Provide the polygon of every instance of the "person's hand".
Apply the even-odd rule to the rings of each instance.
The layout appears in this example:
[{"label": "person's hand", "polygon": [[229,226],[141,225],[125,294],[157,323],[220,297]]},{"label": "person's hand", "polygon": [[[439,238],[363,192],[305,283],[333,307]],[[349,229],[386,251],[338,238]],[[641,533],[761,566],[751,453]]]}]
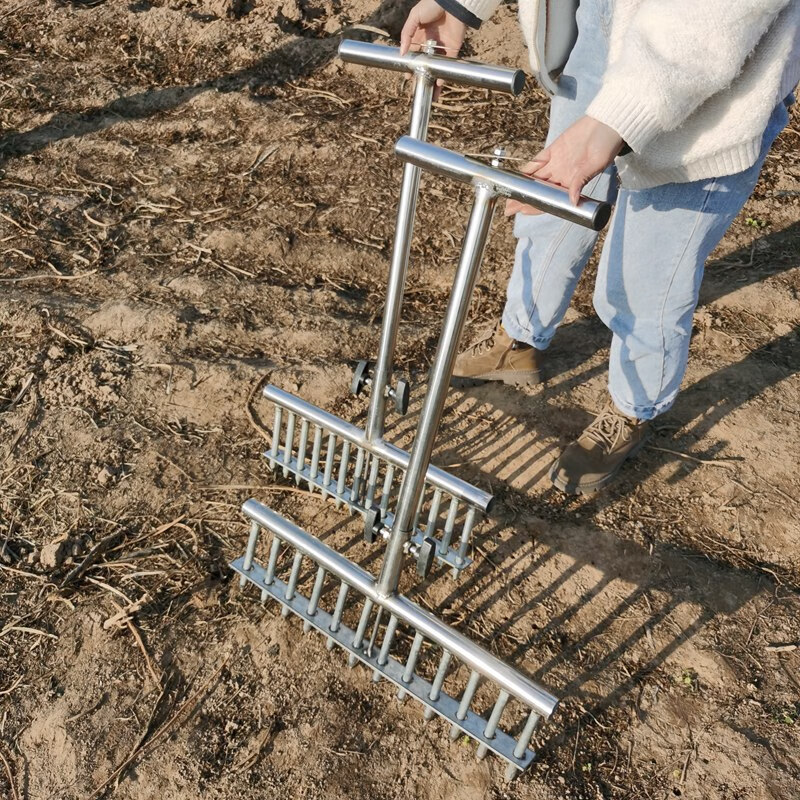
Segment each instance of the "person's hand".
[{"label": "person's hand", "polygon": [[401,32],[400,54],[405,55],[413,45],[423,46],[427,40],[435,40],[444,50],[444,55],[456,57],[464,41],[467,26],[452,15],[448,13],[434,0],[420,0],[411,10]]},{"label": "person's hand", "polygon": [[[608,167],[614,160],[624,145],[624,141],[617,132],[608,126],[588,116],[584,116],[571,126],[552,143],[521,169],[523,173],[560,186],[568,190],[571,203],[577,205],[582,190],[589,181]],[[509,216],[516,213],[531,214],[541,213],[537,209],[514,200],[507,200],[504,215]]]}]

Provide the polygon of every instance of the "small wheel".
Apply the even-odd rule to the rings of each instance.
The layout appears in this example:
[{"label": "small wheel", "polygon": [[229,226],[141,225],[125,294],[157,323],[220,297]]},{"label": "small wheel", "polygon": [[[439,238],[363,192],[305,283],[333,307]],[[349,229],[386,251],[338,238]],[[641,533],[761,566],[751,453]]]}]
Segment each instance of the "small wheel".
[{"label": "small wheel", "polygon": [[394,393],[394,403],[396,411],[401,415],[405,415],[408,411],[410,395],[410,387],[408,381],[404,379],[398,379]]},{"label": "small wheel", "polygon": [[379,536],[382,526],[382,517],[380,507],[374,506],[366,512],[364,520],[364,540],[369,544],[373,544]]},{"label": "small wheel", "polygon": [[360,360],[354,371],[351,386],[351,393],[356,396],[360,395],[367,384],[367,379],[371,376],[372,363],[366,360]]},{"label": "small wheel", "polygon": [[436,552],[437,542],[431,537],[425,537],[418,550],[416,567],[418,575],[423,578],[427,578],[432,568]]}]

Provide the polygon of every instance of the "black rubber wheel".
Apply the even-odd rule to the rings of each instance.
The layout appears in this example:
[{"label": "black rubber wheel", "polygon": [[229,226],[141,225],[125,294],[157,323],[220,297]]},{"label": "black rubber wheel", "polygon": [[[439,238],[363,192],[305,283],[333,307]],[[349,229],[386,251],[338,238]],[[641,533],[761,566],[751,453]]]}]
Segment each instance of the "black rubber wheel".
[{"label": "black rubber wheel", "polygon": [[366,380],[371,376],[372,363],[366,360],[360,360],[354,371],[351,386],[351,393],[356,396],[360,395],[366,386]]}]

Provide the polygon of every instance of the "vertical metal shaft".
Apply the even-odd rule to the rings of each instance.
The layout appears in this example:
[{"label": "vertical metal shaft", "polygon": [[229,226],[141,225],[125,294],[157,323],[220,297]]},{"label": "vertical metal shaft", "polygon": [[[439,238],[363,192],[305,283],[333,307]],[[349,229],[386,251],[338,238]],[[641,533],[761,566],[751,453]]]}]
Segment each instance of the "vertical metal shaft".
[{"label": "vertical metal shaft", "polygon": [[[389,653],[395,634],[399,620],[395,615],[391,615],[385,631],[381,649],[377,661],[378,665],[382,666],[386,665],[389,657]],[[373,674],[373,682],[377,683],[380,679],[381,675],[379,671],[375,670]]]},{"label": "vertical metal shaft", "polygon": [[[308,605],[307,610],[308,616],[312,617],[316,615],[319,601],[326,573],[324,567],[319,567]],[[306,620],[303,627],[304,633],[309,631],[311,627],[310,621]]]},{"label": "vertical metal shaft", "polygon": [[[372,380],[370,403],[366,425],[366,437],[371,442],[383,436],[385,420],[386,388],[391,376],[392,362],[396,341],[414,224],[420,176],[420,169],[406,162],[404,167],[386,299],[378,354]],[[426,139],[435,81],[426,72],[417,72],[409,136],[422,140]]]},{"label": "vertical metal shaft", "polygon": [[[349,589],[349,585],[342,581],[340,588],[331,623],[330,630],[335,633],[339,630],[341,618],[344,610],[345,603]],[[335,642],[332,637],[328,637],[326,645],[328,650],[332,650],[334,646]]]},{"label": "vertical metal shaft", "polygon": [[[440,695],[442,686],[451,660],[451,652],[444,650],[436,674],[429,693],[429,699],[433,701],[437,701]],[[435,713],[431,707],[425,707],[424,718],[426,721],[431,720]]]},{"label": "vertical metal shaft", "polygon": [[[303,554],[299,551],[295,553],[292,567],[285,594],[286,599],[290,600],[294,598],[298,577],[303,558]],[[281,614],[284,618],[288,617],[290,610],[289,605],[282,605]]]},{"label": "vertical metal shaft", "polygon": [[[410,682],[415,671],[416,665],[424,639],[423,635],[417,632],[413,641],[412,645],[405,667],[402,677],[402,680],[406,683]],[[405,689],[399,688],[397,695],[398,701],[403,702],[407,694]]]},{"label": "vertical metal shaft", "polygon": [[[367,598],[363,607],[362,612],[353,641],[353,646],[356,650],[361,648],[364,636],[372,609],[374,604],[370,598]],[[348,659],[348,663],[351,668],[356,665],[357,659],[352,653]]]},{"label": "vertical metal shaft", "polygon": [[[244,557],[243,568],[248,572],[252,567],[255,551],[260,530],[260,526],[254,520],[251,524],[249,536]],[[239,579],[239,586],[243,589],[248,581],[244,574]]]},{"label": "vertical metal shaft", "polygon": [[459,508],[459,503],[457,497],[452,497],[442,537],[439,548],[439,555],[445,555],[448,551],[453,533]]},{"label": "vertical metal shaft", "polygon": [[[456,715],[457,719],[463,721],[466,717],[468,711],[481,677],[479,672],[473,670],[470,675],[468,682],[460,702]],[[450,739],[455,741],[461,733],[461,729],[457,725],[453,724],[450,731]]]},{"label": "vertical metal shaft", "polygon": [[[535,711],[531,711],[521,734],[517,741],[513,754],[517,758],[521,758],[529,746],[531,739],[541,719],[540,715]],[[514,764],[509,763],[506,770],[505,775],[506,781],[511,781],[519,770]]]},{"label": "vertical metal shaft", "polygon": [[309,421],[303,418],[301,425],[300,436],[298,448],[297,463],[298,470],[295,476],[296,482],[299,485],[301,481],[301,473],[305,465],[309,427]]},{"label": "vertical metal shaft", "polygon": [[[509,695],[506,691],[501,690],[484,731],[484,736],[488,739],[494,738],[496,730],[505,707],[509,699]],[[486,744],[482,744],[478,747],[477,754],[478,760],[482,760],[488,751]]]},{"label": "vertical metal shaft", "polygon": [[323,487],[322,492],[323,498],[327,498],[328,492],[328,488],[331,484],[336,446],[336,435],[331,433],[328,438],[327,449],[323,477]]},{"label": "vertical metal shaft", "polygon": [[280,434],[282,418],[282,406],[276,405],[269,461],[269,465],[270,469],[274,469],[279,452],[280,440]]},{"label": "vertical metal shaft", "polygon": [[458,347],[483,254],[496,202],[497,196],[490,187],[478,185],[457,271],[434,362],[429,375],[428,387],[414,440],[408,468],[401,489],[395,518],[377,588],[381,596],[392,594],[397,588],[402,567],[404,549],[410,535],[413,518],[424,486],[426,473],[443,409]]},{"label": "vertical metal shaft", "polygon": [[459,573],[459,569],[463,567],[467,550],[469,546],[470,537],[477,515],[477,511],[474,507],[470,507],[467,513],[461,535],[456,561],[456,567],[453,568],[452,573],[453,577],[457,578]]},{"label": "vertical metal shaft", "polygon": [[287,420],[286,437],[284,442],[283,461],[283,476],[288,478],[288,466],[290,462],[292,453],[296,419],[296,414],[290,411],[287,416]]},{"label": "vertical metal shaft", "polygon": [[337,483],[335,507],[340,508],[344,497],[351,445],[349,441],[345,440],[343,444],[342,452]]},{"label": "vertical metal shaft", "polygon": [[[312,481],[317,478],[319,470],[319,466],[322,444],[322,439],[323,433],[322,428],[317,424],[315,428],[310,469],[310,477]],[[311,483],[310,487],[313,491],[313,483]]]}]

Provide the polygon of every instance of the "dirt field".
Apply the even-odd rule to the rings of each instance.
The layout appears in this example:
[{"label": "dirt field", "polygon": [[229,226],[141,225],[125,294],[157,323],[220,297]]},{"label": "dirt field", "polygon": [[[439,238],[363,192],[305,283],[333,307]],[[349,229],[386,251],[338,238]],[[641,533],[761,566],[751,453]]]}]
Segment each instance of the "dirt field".
[{"label": "dirt field", "polygon": [[[248,529],[238,507],[252,495],[321,536],[359,537],[359,525],[268,471],[261,455],[272,410],[254,394],[265,378],[351,420],[363,420],[365,402],[348,395],[351,366],[376,350],[400,169],[390,147],[407,127],[408,99],[401,79],[336,63],[335,46],[358,23],[397,32],[405,6],[368,0],[4,0],[0,13],[0,798],[418,798],[792,800],[800,795],[800,123],[797,113],[770,156],[758,189],[709,263],[684,391],[639,459],[609,492],[592,498],[565,498],[545,478],[549,463],[603,402],[609,337],[591,310],[591,269],[549,356],[550,380],[527,391],[490,387],[452,393],[435,462],[497,495],[497,511],[477,532],[474,567],[457,584],[437,573],[417,598],[565,698],[556,718],[540,732],[538,761],[529,774],[507,787],[498,760],[475,761],[472,748],[450,742],[443,722],[422,723],[419,707],[396,704],[391,688],[357,669],[233,582],[227,563],[242,552]],[[438,332],[470,196],[440,180],[424,179],[398,362],[416,385],[411,415],[393,421],[388,436],[407,445]],[[545,133],[547,98],[532,86],[519,99],[446,89],[432,120],[431,139],[467,153],[506,144],[519,158],[533,153]],[[470,338],[493,324],[500,310],[514,246],[509,225],[498,217],[469,322]],[[518,66],[526,59],[511,4],[471,39],[470,55]]]}]

